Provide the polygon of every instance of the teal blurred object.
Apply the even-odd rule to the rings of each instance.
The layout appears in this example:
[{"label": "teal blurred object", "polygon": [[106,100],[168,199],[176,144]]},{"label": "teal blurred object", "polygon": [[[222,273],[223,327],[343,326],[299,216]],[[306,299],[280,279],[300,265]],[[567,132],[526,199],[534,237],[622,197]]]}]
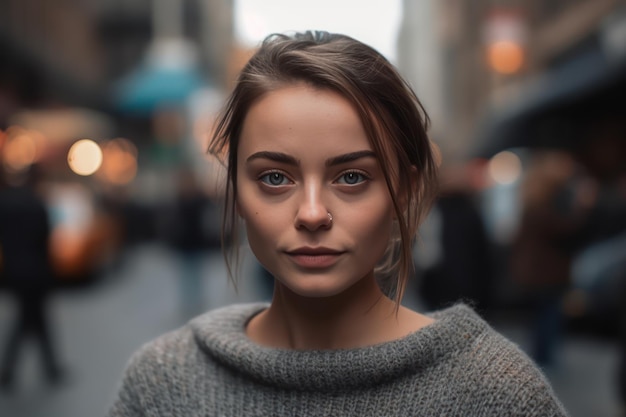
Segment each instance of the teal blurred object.
[{"label": "teal blurred object", "polygon": [[206,85],[205,81],[197,64],[195,46],[183,40],[156,41],[149,49],[144,64],[121,79],[114,87],[113,99],[117,109],[123,112],[147,116],[151,114],[160,107],[177,107],[183,105],[189,96]]},{"label": "teal blurred object", "polygon": [[190,68],[186,69],[156,68],[142,68],[138,71],[131,74],[117,85],[115,101],[120,111],[131,113],[150,114],[161,106],[181,106],[190,95],[204,86],[204,82],[198,71]]}]

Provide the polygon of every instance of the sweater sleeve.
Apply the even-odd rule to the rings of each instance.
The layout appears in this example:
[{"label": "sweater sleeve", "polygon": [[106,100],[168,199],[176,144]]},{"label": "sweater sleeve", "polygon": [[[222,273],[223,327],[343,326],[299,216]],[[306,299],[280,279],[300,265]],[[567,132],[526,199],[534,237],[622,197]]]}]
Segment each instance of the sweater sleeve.
[{"label": "sweater sleeve", "polygon": [[140,380],[145,371],[146,351],[145,347],[133,355],[128,364],[122,379],[121,385],[112,406],[108,412],[107,417],[144,417],[145,415],[141,399],[140,390],[141,384]]},{"label": "sweater sleeve", "polygon": [[182,328],[162,335],[147,343],[134,353],[129,362],[123,376],[119,390],[107,417],[142,417],[168,415],[177,415],[172,410],[180,410],[181,405],[185,404],[188,398],[183,387],[192,370],[185,365],[189,356],[193,357],[195,350],[194,343],[188,328]]},{"label": "sweater sleeve", "polygon": [[511,393],[510,397],[506,400],[507,406],[502,408],[508,409],[507,415],[511,416],[528,417],[568,417],[568,414],[547,380],[535,366],[527,363],[525,371],[509,380],[509,383],[502,383],[502,390],[506,390]]},{"label": "sweater sleeve", "polygon": [[[517,346],[505,339],[500,335],[483,340],[483,344],[490,344],[488,348],[483,351],[474,352],[473,359],[483,364],[482,371],[473,382],[475,385],[474,398],[479,401],[479,408],[492,411],[494,415],[505,415],[513,417],[567,417],[568,414],[545,376],[529,357]],[[482,396],[478,393],[490,393]]]}]

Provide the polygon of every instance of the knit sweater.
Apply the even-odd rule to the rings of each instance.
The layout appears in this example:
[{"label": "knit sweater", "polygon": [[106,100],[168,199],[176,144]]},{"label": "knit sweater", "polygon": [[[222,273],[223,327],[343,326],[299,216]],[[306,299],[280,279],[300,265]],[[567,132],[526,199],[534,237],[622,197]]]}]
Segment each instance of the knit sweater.
[{"label": "knit sweater", "polygon": [[466,305],[459,305],[431,314],[435,322],[401,339],[366,347],[352,349],[308,351],[270,348],[256,344],[246,336],[245,327],[250,318],[268,306],[262,303],[230,306],[204,314],[179,329],[164,335],[145,345],[133,355],[125,372],[120,391],[109,413],[109,417],[203,416],[442,416],[567,416],[566,412],[542,374],[525,354],[493,329]]}]

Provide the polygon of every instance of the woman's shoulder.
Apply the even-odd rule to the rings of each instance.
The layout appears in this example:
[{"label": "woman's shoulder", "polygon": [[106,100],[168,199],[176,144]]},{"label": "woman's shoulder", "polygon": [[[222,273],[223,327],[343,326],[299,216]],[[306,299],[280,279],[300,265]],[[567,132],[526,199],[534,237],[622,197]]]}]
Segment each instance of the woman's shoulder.
[{"label": "woman's shoulder", "polygon": [[165,333],[145,343],[134,352],[129,361],[128,368],[143,369],[149,367],[159,367],[162,371],[163,365],[182,366],[186,362],[197,359],[197,355],[202,348],[203,343],[207,338],[226,337],[229,333],[242,332],[247,321],[257,312],[265,308],[265,304],[255,303],[253,304],[235,304],[208,311],[192,319],[183,326]]},{"label": "woman's shoulder", "polygon": [[445,339],[449,350],[447,360],[442,361],[440,365],[450,381],[454,381],[470,394],[472,398],[486,408],[507,409],[514,415],[524,415],[531,410],[551,410],[556,415],[566,415],[549,382],[541,370],[517,344],[507,338],[492,327],[483,318],[467,305],[460,304],[433,314],[440,326],[439,332],[441,337]]},{"label": "woman's shoulder", "polygon": [[[262,307],[258,305],[233,305],[208,312],[193,319],[183,326],[161,335],[146,343],[136,350],[129,360],[123,375],[117,398],[114,402],[109,415],[114,416],[139,415],[141,411],[137,409],[146,406],[156,410],[180,410],[193,408],[188,397],[179,395],[181,391],[194,392],[197,380],[212,381],[217,364],[207,358],[211,356],[206,346],[208,340],[217,339],[214,343],[218,345],[224,343],[223,337],[231,337],[232,329],[244,328],[247,315],[251,315]],[[194,401],[201,401],[201,396],[193,397]],[[168,411],[159,414],[175,415]]]},{"label": "woman's shoulder", "polygon": [[465,304],[458,304],[449,308],[432,313],[431,315],[435,320],[432,330],[440,341],[440,345],[446,347],[452,357],[470,359],[465,367],[476,367],[481,375],[490,371],[507,375],[511,367],[521,367],[527,369],[533,373],[541,373],[529,356],[515,343],[506,337],[494,328],[472,308]]}]

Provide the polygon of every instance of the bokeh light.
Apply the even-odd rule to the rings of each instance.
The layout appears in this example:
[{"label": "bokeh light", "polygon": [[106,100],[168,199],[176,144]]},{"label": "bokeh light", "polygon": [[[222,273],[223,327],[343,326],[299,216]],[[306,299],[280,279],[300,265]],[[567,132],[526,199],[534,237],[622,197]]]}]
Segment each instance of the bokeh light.
[{"label": "bokeh light", "polygon": [[495,155],[488,163],[488,172],[491,178],[497,183],[503,185],[512,184],[520,178],[522,170],[522,166],[520,158],[514,153],[510,151],[504,151]]},{"label": "bokeh light", "polygon": [[103,157],[102,151],[98,144],[89,139],[83,139],[74,143],[71,147],[68,153],[68,164],[73,172],[79,175],[86,176],[91,175],[99,169],[102,163]]},{"label": "bokeh light", "polygon": [[6,170],[14,173],[23,171],[36,162],[38,155],[38,149],[36,140],[25,130],[14,127],[7,131],[5,142],[2,148],[2,162]]},{"label": "bokeh light", "polygon": [[137,173],[138,162],[137,164],[138,153],[136,146],[128,140],[123,138],[118,138],[109,141],[103,145],[103,158],[102,165],[96,174],[100,179],[111,184],[118,185],[124,185],[133,181]]},{"label": "bokeh light", "polygon": [[487,49],[487,57],[489,65],[498,73],[507,75],[516,73],[521,69],[524,62],[524,51],[522,47],[519,43],[512,41],[498,41],[489,45]]}]

